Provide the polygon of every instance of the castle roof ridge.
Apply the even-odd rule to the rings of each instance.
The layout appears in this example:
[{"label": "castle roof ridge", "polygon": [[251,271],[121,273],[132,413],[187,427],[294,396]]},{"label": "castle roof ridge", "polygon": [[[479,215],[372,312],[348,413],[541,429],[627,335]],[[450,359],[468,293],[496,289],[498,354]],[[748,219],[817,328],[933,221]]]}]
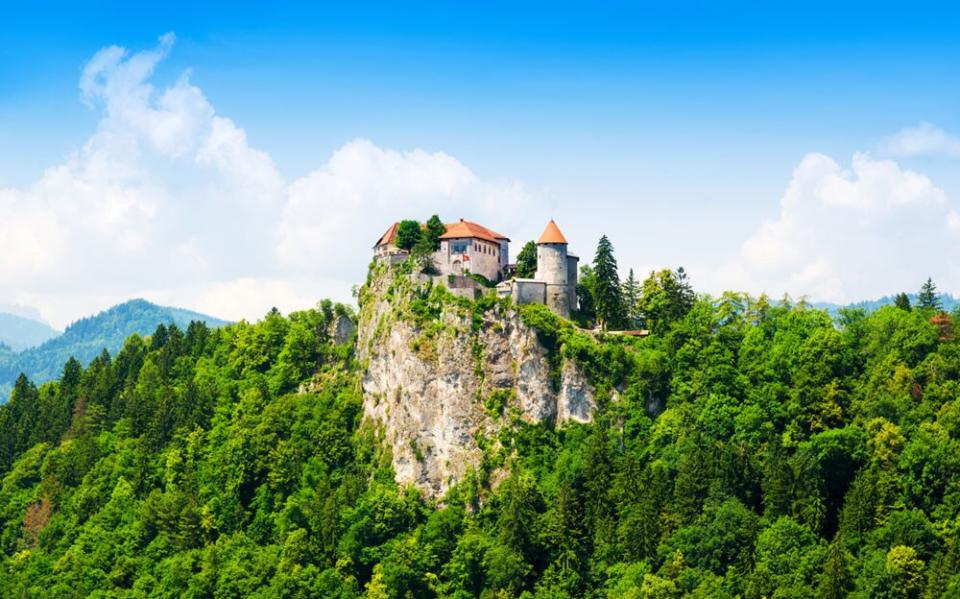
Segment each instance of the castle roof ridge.
[{"label": "castle roof ridge", "polygon": [[441,239],[470,238],[478,238],[497,243],[503,240],[510,241],[508,237],[476,223],[461,218],[458,222],[445,225],[446,230],[439,238]]}]

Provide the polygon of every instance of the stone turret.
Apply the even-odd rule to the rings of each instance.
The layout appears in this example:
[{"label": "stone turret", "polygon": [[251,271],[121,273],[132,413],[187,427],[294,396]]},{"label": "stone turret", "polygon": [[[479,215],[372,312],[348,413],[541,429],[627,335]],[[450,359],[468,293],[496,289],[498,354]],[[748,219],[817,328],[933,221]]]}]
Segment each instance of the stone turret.
[{"label": "stone turret", "polygon": [[569,278],[569,263],[567,249],[567,241],[553,220],[551,219],[537,242],[537,268],[535,279],[546,283],[546,292],[545,303],[552,310],[563,317],[569,317],[571,308]]}]

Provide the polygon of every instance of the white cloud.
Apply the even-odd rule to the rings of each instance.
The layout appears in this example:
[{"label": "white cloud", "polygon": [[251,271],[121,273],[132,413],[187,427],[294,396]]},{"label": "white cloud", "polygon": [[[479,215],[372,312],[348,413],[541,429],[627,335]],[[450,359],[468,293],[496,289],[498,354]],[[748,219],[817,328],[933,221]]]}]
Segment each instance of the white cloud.
[{"label": "white cloud", "polygon": [[522,218],[533,197],[516,183],[485,181],[456,159],[441,152],[386,150],[365,139],[348,142],[308,176],[293,182],[285,181],[267,153],[251,146],[243,129],[217,112],[186,72],[162,90],[152,84],[156,67],[170,53],[175,37],[166,33],[154,49],[133,53],[114,45],[100,51],[84,66],[79,85],[82,99],[102,117],[91,137],[62,164],[48,168],[37,181],[23,189],[0,190],[0,302],[32,305],[57,326],[120,301],[138,296],[205,311],[221,317],[256,319],[274,305],[286,310],[307,307],[328,294],[347,302],[351,285],[363,279],[373,240],[394,218],[440,216],[482,219],[493,227],[508,226]]},{"label": "white cloud", "polygon": [[945,194],[926,176],[900,167],[895,161],[876,159],[867,154],[854,154],[850,169],[844,169],[828,156],[810,153],[798,164],[780,202],[780,213],[776,219],[762,224],[743,244],[737,256],[726,262],[709,283],[712,289],[745,289],[777,296],[784,293],[815,299],[842,302],[877,297],[894,291],[915,289],[928,274],[945,282],[957,282],[960,239],[957,235],[960,219],[948,203]]},{"label": "white cloud", "polygon": [[924,122],[916,126],[905,128],[884,140],[880,147],[881,152],[889,156],[901,157],[938,156],[952,158],[960,158],[960,137],[951,134],[929,123]]},{"label": "white cloud", "polygon": [[285,313],[313,306],[321,297],[334,296],[340,298],[350,298],[352,285],[345,281],[298,276],[286,276],[282,278],[252,278],[248,277],[191,286],[149,290],[142,293],[142,297],[154,302],[167,305],[188,305],[195,310],[230,320],[259,318],[274,306]]},{"label": "white cloud", "polygon": [[278,256],[283,263],[293,268],[310,269],[333,259],[328,267],[341,276],[357,276],[357,264],[343,257],[358,254],[368,261],[371,245],[391,221],[399,216],[425,217],[438,211],[447,216],[469,215],[495,227],[522,218],[529,207],[529,194],[518,185],[485,183],[456,159],[441,152],[429,153],[420,150],[401,152],[379,148],[369,141],[361,139],[348,143],[336,152],[326,165],[292,184],[281,222]]}]

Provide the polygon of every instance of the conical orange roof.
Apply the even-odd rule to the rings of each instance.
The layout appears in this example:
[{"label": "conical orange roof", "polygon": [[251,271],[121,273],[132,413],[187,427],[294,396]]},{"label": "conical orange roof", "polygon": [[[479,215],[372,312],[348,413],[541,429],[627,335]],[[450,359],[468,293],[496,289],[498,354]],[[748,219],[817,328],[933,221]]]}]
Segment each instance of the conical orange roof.
[{"label": "conical orange roof", "polygon": [[551,219],[544,230],[537,242],[539,244],[567,244],[567,241],[555,223],[553,219]]}]

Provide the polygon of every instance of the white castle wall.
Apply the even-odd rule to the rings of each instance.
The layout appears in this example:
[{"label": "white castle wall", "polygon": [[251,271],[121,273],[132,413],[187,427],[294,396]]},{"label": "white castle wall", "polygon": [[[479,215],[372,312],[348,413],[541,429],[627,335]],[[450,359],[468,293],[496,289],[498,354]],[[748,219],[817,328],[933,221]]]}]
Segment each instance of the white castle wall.
[{"label": "white castle wall", "polygon": [[[467,272],[479,274],[494,282],[498,281],[501,268],[502,256],[502,249],[507,243],[494,243],[472,238],[448,239],[442,240],[440,249],[433,254],[434,263],[441,274],[463,274]],[[461,253],[454,253],[454,248],[458,245],[466,245],[466,251]]]},{"label": "white castle wall", "polygon": [[513,279],[511,287],[511,293],[513,302],[518,305],[527,304],[542,304],[546,303],[546,283],[542,281],[531,279]]}]

